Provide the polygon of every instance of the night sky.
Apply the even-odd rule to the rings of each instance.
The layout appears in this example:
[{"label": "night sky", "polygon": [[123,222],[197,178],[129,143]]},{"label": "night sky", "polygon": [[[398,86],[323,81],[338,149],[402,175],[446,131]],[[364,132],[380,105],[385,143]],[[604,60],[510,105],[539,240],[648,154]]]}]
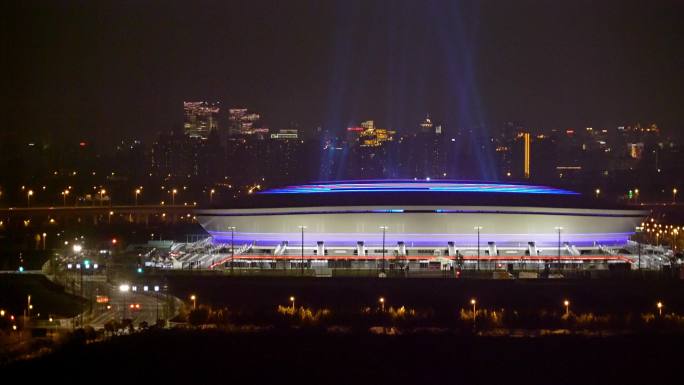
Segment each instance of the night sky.
[{"label": "night sky", "polygon": [[2,131],[28,139],[55,141],[80,138],[103,142],[124,138],[152,139],[158,132],[182,125],[182,100],[220,100],[224,107],[245,106],[261,113],[268,127],[280,128],[295,120],[305,130],[321,125],[334,131],[373,117],[381,126],[404,130],[414,129],[426,112],[449,127],[493,127],[512,119],[535,129],[614,126],[636,122],[656,122],[667,131],[678,132],[684,127],[684,1],[549,1],[511,0],[472,2],[442,1],[254,1],[177,2],[169,1],[33,1],[3,2],[0,11],[2,83]]}]

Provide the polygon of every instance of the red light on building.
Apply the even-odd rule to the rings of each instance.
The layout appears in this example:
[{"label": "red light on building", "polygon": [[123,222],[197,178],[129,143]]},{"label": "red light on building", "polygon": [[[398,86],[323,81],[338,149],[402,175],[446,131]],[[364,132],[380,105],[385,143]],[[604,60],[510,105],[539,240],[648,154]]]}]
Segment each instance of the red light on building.
[{"label": "red light on building", "polygon": [[575,130],[573,129],[568,129],[567,131],[566,129],[566,134],[569,135],[573,135],[575,132]]},{"label": "red light on building", "polygon": [[82,141],[79,143],[80,148],[81,147],[85,147],[87,144],[86,142]]},{"label": "red light on building", "polygon": [[347,131],[352,132],[360,132],[364,130],[364,128],[360,127],[349,127],[348,126]]}]

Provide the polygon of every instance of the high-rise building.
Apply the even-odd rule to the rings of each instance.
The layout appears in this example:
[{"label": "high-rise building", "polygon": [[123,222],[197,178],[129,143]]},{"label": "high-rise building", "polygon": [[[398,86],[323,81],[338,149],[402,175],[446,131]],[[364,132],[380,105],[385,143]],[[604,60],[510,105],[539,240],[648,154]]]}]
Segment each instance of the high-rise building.
[{"label": "high-rise building", "polygon": [[207,139],[211,131],[218,128],[218,122],[217,117],[220,110],[218,103],[196,102],[184,102],[184,133],[192,138]]},{"label": "high-rise building", "polygon": [[[229,111],[229,126],[231,136],[238,135],[253,135],[258,128],[256,124],[260,119],[260,115],[256,113],[248,111],[246,108],[231,108]],[[264,134],[261,129],[258,133]]]},{"label": "high-rise building", "polygon": [[527,179],[531,178],[530,177],[530,145],[531,147],[530,138],[530,134],[531,133],[527,132],[523,134],[524,138],[524,177]]},{"label": "high-rise building", "polygon": [[377,147],[381,146],[384,142],[388,142],[392,141],[396,131],[380,128],[376,127],[373,120],[369,120],[361,123],[362,131],[359,131],[359,138],[361,147]]}]

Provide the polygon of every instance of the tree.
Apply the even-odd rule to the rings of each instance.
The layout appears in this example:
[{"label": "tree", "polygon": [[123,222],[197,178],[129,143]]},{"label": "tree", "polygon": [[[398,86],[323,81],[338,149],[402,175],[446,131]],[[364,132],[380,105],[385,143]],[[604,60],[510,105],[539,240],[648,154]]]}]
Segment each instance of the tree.
[{"label": "tree", "polygon": [[196,309],[191,310],[188,316],[188,322],[193,326],[197,326],[202,325],[207,323],[209,316],[209,310],[205,307],[201,307]]}]

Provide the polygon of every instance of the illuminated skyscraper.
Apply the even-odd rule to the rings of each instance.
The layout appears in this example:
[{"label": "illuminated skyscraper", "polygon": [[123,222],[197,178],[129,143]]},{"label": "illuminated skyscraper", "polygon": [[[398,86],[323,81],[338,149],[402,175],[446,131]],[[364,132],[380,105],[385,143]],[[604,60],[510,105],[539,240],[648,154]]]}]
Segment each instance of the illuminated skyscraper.
[{"label": "illuminated skyscraper", "polygon": [[[260,115],[249,111],[245,108],[231,108],[229,111],[229,123],[230,135],[250,135],[256,133],[257,128],[256,123],[260,120]],[[260,133],[264,134],[266,133],[262,132]]]},{"label": "illuminated skyscraper", "polygon": [[218,124],[217,117],[220,110],[218,103],[196,102],[184,102],[184,133],[192,138],[207,139],[211,130],[214,130],[218,128]]},{"label": "illuminated skyscraper", "polygon": [[524,177],[527,179],[531,178],[530,177],[530,134],[531,133],[528,132],[524,133]]}]

